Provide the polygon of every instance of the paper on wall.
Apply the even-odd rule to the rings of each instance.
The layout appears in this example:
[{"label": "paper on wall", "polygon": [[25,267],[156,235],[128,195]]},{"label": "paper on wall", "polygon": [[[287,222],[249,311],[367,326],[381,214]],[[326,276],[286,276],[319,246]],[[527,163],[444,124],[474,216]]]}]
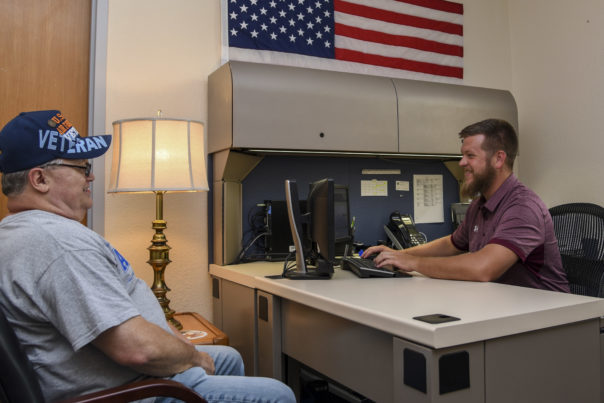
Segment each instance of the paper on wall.
[{"label": "paper on wall", "polygon": [[443,175],[413,175],[414,214],[415,223],[444,223],[443,185]]},{"label": "paper on wall", "polygon": [[385,180],[377,180],[361,180],[361,196],[388,196],[388,182]]}]

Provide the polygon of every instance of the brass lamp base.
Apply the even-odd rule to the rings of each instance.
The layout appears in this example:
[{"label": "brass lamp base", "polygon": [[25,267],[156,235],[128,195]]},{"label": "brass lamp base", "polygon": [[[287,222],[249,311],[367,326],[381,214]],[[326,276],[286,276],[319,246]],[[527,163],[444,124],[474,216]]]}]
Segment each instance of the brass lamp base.
[{"label": "brass lamp base", "polygon": [[164,312],[167,321],[177,328],[178,330],[182,330],[182,324],[174,318],[175,311],[169,307],[170,300],[166,297],[166,293],[171,290],[167,286],[164,280],[164,274],[166,267],[170,262],[169,257],[169,250],[171,249],[167,244],[167,240],[163,232],[167,225],[166,221],[163,218],[163,197],[164,191],[156,191],[156,219],[152,223],[152,228],[156,231],[148,248],[150,252],[150,258],[148,262],[152,267],[154,271],[154,280],[151,288]]}]

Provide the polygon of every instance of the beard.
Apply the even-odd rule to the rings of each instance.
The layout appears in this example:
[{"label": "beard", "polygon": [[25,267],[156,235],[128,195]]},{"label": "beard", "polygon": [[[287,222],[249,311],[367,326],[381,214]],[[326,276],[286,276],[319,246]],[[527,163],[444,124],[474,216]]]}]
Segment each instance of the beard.
[{"label": "beard", "polygon": [[473,180],[469,183],[464,181],[461,191],[462,197],[470,199],[485,193],[491,186],[495,180],[496,172],[495,168],[490,165],[487,165],[485,170],[481,173],[474,172],[473,176]]}]

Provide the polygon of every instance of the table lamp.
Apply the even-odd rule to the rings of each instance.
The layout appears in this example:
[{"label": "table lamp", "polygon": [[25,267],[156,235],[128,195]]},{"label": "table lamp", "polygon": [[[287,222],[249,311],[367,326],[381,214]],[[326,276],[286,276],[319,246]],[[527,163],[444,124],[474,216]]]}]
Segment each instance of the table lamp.
[{"label": "table lamp", "polygon": [[113,122],[113,156],[109,189],[108,193],[155,193],[156,201],[156,218],[152,223],[152,229],[156,231],[148,248],[150,255],[149,263],[154,271],[152,290],[164,311],[167,321],[179,329],[183,327],[174,317],[174,311],[169,306],[170,301],[165,295],[170,290],[165,283],[164,274],[166,267],[169,263],[169,247],[163,231],[168,226],[163,218],[163,197],[165,192],[187,192],[208,191],[204,143],[204,124],[198,121],[157,118],[119,120]]}]

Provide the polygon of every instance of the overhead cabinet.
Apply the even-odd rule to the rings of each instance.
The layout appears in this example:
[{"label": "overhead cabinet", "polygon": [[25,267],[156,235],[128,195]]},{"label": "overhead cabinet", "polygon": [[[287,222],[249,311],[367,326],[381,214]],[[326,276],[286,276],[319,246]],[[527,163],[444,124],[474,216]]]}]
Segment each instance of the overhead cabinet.
[{"label": "overhead cabinet", "polygon": [[221,99],[216,104],[210,97],[209,142],[209,153],[227,148],[258,148],[279,149],[396,152],[398,148],[397,111],[395,94],[391,80],[386,78],[280,66],[248,63],[229,62],[210,77],[210,96]]},{"label": "overhead cabinet", "polygon": [[459,154],[461,145],[456,133],[468,124],[491,117],[504,118],[517,127],[517,114],[515,101],[508,91],[422,81],[397,79],[314,69],[230,61],[209,76],[209,91],[208,149],[210,153],[227,149],[244,150],[251,149],[367,152],[416,154],[432,156]]},{"label": "overhead cabinet", "polygon": [[517,110],[515,102],[511,94],[507,91],[476,87],[422,81],[395,79],[393,81],[397,96],[399,131],[399,152],[405,153],[434,154],[459,154],[461,145],[458,133],[465,127],[473,123],[489,118],[497,118],[507,120],[517,129]]}]

